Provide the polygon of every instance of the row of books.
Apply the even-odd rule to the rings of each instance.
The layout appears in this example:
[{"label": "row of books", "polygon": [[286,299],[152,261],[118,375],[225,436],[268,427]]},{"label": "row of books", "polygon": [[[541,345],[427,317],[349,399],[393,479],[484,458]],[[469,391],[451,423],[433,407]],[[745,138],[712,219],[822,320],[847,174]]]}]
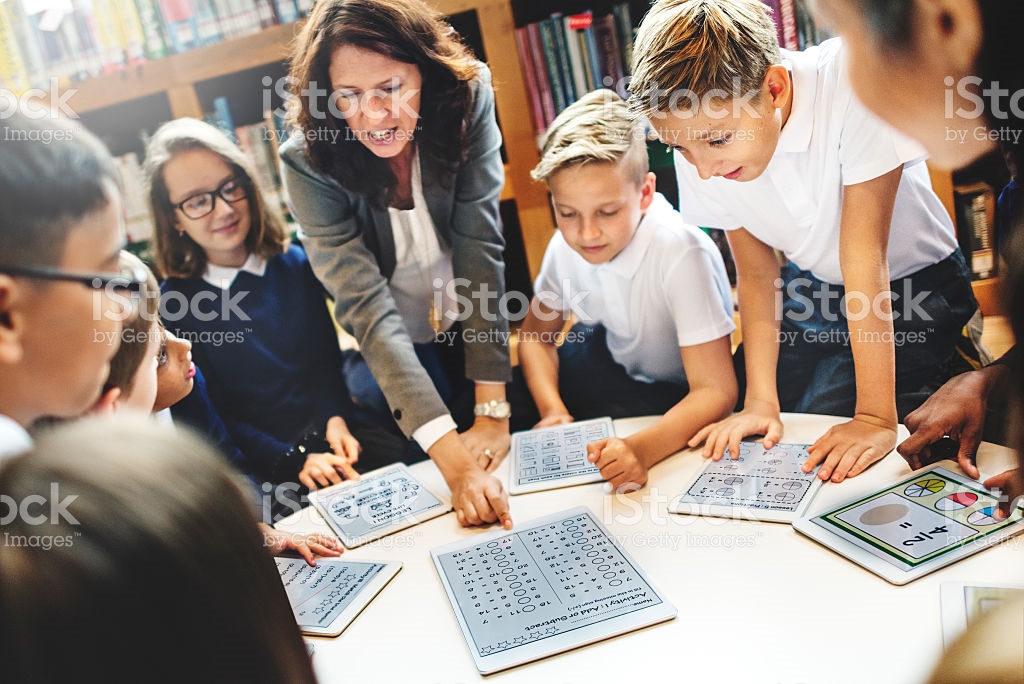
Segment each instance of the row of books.
[{"label": "row of books", "polygon": [[531,114],[534,128],[539,134],[545,130],[559,112],[586,93],[601,87],[612,88],[625,98],[629,64],[632,60],[632,45],[635,31],[628,3],[614,5],[612,13],[597,17],[590,11],[567,16],[555,12],[548,18],[516,29],[515,37],[529,95]]},{"label": "row of books", "polygon": [[312,9],[313,0],[46,0],[0,0],[0,86],[19,95],[29,88],[51,89],[51,78],[56,77],[68,82],[79,81],[231,38],[252,34],[274,25],[291,23],[305,16]]}]

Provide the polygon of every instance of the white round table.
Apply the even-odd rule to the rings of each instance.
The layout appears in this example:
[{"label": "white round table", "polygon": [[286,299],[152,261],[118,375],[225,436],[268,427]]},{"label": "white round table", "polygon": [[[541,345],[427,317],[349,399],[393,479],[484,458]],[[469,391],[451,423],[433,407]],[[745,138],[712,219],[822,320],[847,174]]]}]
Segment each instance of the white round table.
[{"label": "white round table", "polygon": [[[511,512],[517,524],[579,505],[589,506],[679,610],[677,619],[486,677],[488,681],[535,684],[592,684],[596,682],[773,682],[781,684],[908,683],[924,680],[943,649],[938,586],[943,582],[1020,583],[1024,578],[1024,555],[1018,546],[1024,534],[902,587],[894,586],[795,531],[789,525],[670,514],[666,504],[694,478],[703,461],[696,449],[670,456],[651,470],[648,486],[630,495],[611,495],[598,483],[511,497]],[[339,638],[311,638],[317,647],[314,662],[321,683],[385,682],[454,684],[481,680],[428,553],[431,548],[481,533],[481,529],[461,528],[452,512],[344,554],[354,560],[399,560],[405,567]],[[825,483],[808,512],[814,514],[888,485],[912,471],[894,451],[861,475],[839,484]],[[784,413],[784,442],[810,443],[843,418]],[[1012,451],[983,443],[977,463],[985,475],[995,474],[1015,465]],[[277,524],[278,529],[330,532],[320,516],[309,507]],[[433,490],[448,493],[442,477],[431,461],[415,464],[411,470]],[[655,417],[616,420],[616,433],[623,437],[655,421]],[[507,483],[508,460],[496,472]]]}]

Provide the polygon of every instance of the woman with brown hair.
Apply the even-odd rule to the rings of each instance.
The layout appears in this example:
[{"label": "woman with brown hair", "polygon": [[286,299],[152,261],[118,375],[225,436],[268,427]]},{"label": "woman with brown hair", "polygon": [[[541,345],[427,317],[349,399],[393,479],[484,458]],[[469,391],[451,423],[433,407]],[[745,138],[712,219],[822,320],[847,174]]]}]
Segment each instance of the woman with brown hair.
[{"label": "woman with brown hair", "polygon": [[324,0],[318,3],[299,37],[291,59],[292,136],[281,148],[283,178],[294,216],[301,225],[312,268],[336,301],[336,318],[357,340],[373,380],[352,388],[355,403],[388,412],[406,436],[414,440],[435,461],[449,485],[460,523],[470,525],[499,521],[511,527],[506,492],[491,474],[509,447],[509,409],[504,384],[510,377],[507,322],[486,299],[503,296],[503,247],[498,204],[504,180],[489,70],[472,57],[440,15],[418,0]]}]

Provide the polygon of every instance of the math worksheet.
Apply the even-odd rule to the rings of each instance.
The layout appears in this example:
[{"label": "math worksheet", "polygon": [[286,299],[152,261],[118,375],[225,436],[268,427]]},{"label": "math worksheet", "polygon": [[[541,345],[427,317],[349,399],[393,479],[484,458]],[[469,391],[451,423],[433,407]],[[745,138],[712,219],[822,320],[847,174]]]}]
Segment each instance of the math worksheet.
[{"label": "math worksheet", "polygon": [[509,481],[509,493],[517,494],[601,481],[602,477],[599,471],[587,458],[587,444],[614,436],[613,419],[605,417],[514,433],[511,442],[511,471]]},{"label": "math worksheet", "polygon": [[719,461],[708,459],[692,484],[669,503],[669,510],[673,513],[743,518],[761,521],[790,522],[802,516],[822,483],[816,476],[818,468],[804,473],[802,466],[808,457],[807,444],[778,444],[766,450],[760,440],[746,440],[741,442],[738,458],[733,459],[728,447]]},{"label": "math worksheet", "polygon": [[345,482],[310,493],[310,501],[340,538],[343,544],[350,549],[451,511],[451,504],[429,491],[410,471],[406,465],[400,463],[364,474],[360,480]]},{"label": "math worksheet", "polygon": [[580,507],[521,524],[515,530],[449,544],[431,551],[434,562],[479,671],[489,673],[673,618],[677,611],[653,585],[644,572],[606,532],[589,508]]}]

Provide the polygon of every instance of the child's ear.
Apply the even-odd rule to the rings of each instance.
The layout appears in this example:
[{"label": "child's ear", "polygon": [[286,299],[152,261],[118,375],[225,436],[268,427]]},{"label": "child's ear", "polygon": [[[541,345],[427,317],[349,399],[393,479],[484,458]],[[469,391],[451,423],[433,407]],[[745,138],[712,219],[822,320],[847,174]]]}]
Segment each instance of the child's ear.
[{"label": "child's ear", "polygon": [[19,362],[23,355],[22,338],[25,325],[25,318],[19,306],[24,290],[20,288],[14,279],[6,275],[0,274],[0,363],[12,365]]},{"label": "child's ear", "polygon": [[788,68],[782,65],[773,65],[769,67],[764,78],[763,86],[775,109],[784,109],[792,97],[792,82]]},{"label": "child's ear", "polygon": [[646,211],[653,201],[656,190],[656,182],[657,178],[655,173],[648,171],[640,188],[641,194],[641,201],[640,205],[641,211]]},{"label": "child's ear", "polygon": [[958,74],[974,73],[977,68],[977,61],[983,41],[984,31],[979,2],[959,0],[919,0],[915,4],[915,21],[916,26],[914,39],[917,45],[925,46],[935,54],[942,54],[949,60],[948,67]]},{"label": "child's ear", "polygon": [[114,387],[103,393],[93,406],[89,411],[90,414],[101,415],[112,415],[117,412],[118,406],[118,401],[121,397],[122,389]]}]

